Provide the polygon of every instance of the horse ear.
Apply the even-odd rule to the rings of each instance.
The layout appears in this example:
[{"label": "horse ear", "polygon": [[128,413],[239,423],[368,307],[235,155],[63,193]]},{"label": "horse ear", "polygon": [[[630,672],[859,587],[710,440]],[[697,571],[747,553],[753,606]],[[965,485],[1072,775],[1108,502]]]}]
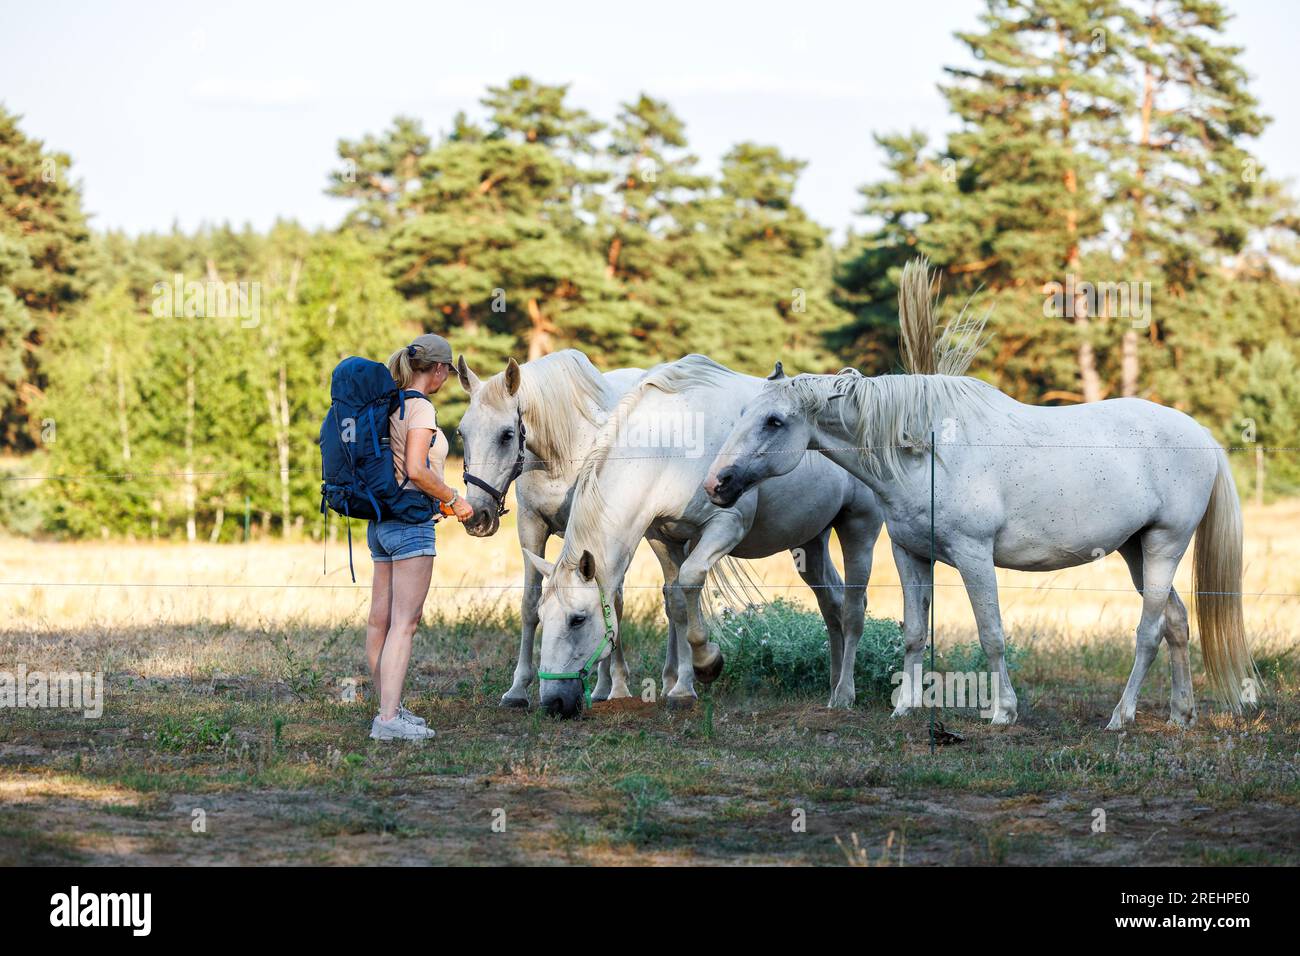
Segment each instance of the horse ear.
[{"label": "horse ear", "polygon": [[773,372],[767,377],[767,380],[772,381],[780,380],[786,378],[782,363],[778,359],[775,363]]},{"label": "horse ear", "polygon": [[555,563],[547,561],[543,558],[524,548],[522,552],[528,562],[545,578],[550,578],[553,574],[555,570]]},{"label": "horse ear", "polygon": [[457,366],[458,378],[463,389],[467,392],[471,394],[476,391],[480,384],[480,380],[469,367],[463,354],[458,357]]},{"label": "horse ear", "polygon": [[511,396],[517,395],[521,382],[521,371],[519,365],[512,356],[508,361],[505,371],[505,379],[508,391]]},{"label": "horse ear", "polygon": [[589,581],[594,580],[596,573],[595,560],[590,551],[584,550],[578,562],[578,569],[584,580]]}]

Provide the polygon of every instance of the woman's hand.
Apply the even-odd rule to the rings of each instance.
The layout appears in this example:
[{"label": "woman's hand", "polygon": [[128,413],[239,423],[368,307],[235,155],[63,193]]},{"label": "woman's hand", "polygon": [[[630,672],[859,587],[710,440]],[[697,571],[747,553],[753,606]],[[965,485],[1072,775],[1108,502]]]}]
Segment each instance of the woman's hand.
[{"label": "woman's hand", "polygon": [[463,496],[458,496],[451,506],[455,516],[462,524],[474,516],[474,509]]}]

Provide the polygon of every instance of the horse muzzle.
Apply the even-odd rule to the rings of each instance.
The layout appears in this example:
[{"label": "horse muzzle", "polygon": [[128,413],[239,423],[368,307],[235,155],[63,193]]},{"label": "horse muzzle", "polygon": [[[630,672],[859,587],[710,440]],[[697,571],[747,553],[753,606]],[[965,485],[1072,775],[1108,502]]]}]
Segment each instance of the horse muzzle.
[{"label": "horse muzzle", "polygon": [[476,506],[474,516],[464,525],[465,529],[472,537],[490,537],[498,531],[500,526],[500,520],[495,507],[490,505],[480,508]]},{"label": "horse muzzle", "polygon": [[580,679],[560,679],[558,680],[543,680],[541,684],[540,703],[545,713],[552,717],[572,718],[580,715],[583,704],[583,685]]},{"label": "horse muzzle", "polygon": [[744,492],[743,477],[735,466],[728,466],[721,469],[714,475],[709,477],[704,483],[704,491],[711,502],[721,507],[731,507]]}]

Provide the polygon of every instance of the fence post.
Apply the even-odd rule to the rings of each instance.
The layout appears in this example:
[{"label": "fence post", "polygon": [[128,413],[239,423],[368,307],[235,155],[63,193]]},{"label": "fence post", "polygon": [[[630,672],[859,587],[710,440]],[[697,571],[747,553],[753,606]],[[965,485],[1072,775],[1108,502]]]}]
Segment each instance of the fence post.
[{"label": "fence post", "polygon": [[1257,505],[1263,505],[1264,500],[1265,464],[1264,447],[1258,443],[1255,447],[1255,500]]}]

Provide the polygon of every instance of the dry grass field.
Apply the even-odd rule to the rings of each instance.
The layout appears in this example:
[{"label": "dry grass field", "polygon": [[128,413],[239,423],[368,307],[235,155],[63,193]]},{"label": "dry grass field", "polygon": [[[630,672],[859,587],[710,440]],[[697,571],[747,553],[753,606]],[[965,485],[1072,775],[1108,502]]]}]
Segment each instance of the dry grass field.
[{"label": "dry grass field", "polygon": [[[205,622],[252,624],[280,622],[340,626],[363,620],[372,570],[365,544],[365,524],[357,521],[352,529],[357,583],[350,580],[345,533],[333,523],[330,544],[286,543],[273,538],[242,545],[107,542],[59,543],[0,539],[0,592],[11,627],[44,630],[90,625],[127,626]],[[1076,636],[1135,629],[1141,607],[1122,560],[1116,554],[1088,566],[1050,574],[999,571],[1003,617],[1011,632],[1039,629]],[[1251,632],[1266,639],[1300,637],[1300,499],[1246,509],[1245,610]],[[453,521],[440,522],[434,581],[428,607],[445,615],[488,602],[518,603],[522,564],[512,512],[492,539],[472,539]],[[878,617],[901,617],[901,592],[885,532],[877,542],[869,596],[869,612]],[[938,632],[972,629],[973,618],[957,572],[941,565],[937,573],[936,611]],[[790,557],[783,554],[750,564],[768,594],[811,605],[811,595],[796,574]],[[657,602],[661,579],[658,564],[643,544],[628,577],[629,600]],[[1185,593],[1190,590],[1190,557],[1184,561],[1175,584]],[[552,538],[547,556],[553,557],[561,543]]]},{"label": "dry grass field", "polygon": [[[0,716],[0,862],[183,863],[959,863],[1264,864],[1300,862],[1300,668],[1296,664],[1297,600],[1300,584],[1300,502],[1247,509],[1247,620],[1266,680],[1263,707],[1249,718],[1227,716],[1206,696],[1193,636],[1200,724],[1190,733],[1167,729],[1169,683],[1164,650],[1144,686],[1137,728],[1121,736],[1101,731],[1129,669],[1138,604],[1118,557],[1060,575],[1001,575],[1022,720],[1013,728],[993,728],[970,712],[946,711],[940,718],[964,739],[930,754],[926,715],[892,721],[885,694],[862,692],[853,712],[827,711],[822,690],[797,694],[716,685],[690,713],[650,705],[595,709],[576,722],[495,707],[513,663],[520,564],[511,519],[494,540],[471,540],[454,523],[441,527],[434,591],[414,652],[409,704],[439,731],[425,746],[380,745],[366,738],[372,704],[341,701],[340,686],[363,675],[359,632],[371,569],[361,534],[353,587],[342,540],[320,545],[259,541],[246,545],[0,542],[0,580],[6,612],[0,628],[0,668],[103,671],[108,698],[102,718],[88,720],[69,710],[14,710]],[[663,640],[656,564],[641,553],[629,581],[637,588],[625,634],[635,679],[657,675]],[[937,597],[940,652],[974,639],[965,595],[945,568]],[[899,615],[897,579],[882,536],[869,600],[875,618]],[[786,555],[754,566],[770,593],[809,603]],[[1106,813],[1106,832],[1093,832],[1098,808]]]}]

